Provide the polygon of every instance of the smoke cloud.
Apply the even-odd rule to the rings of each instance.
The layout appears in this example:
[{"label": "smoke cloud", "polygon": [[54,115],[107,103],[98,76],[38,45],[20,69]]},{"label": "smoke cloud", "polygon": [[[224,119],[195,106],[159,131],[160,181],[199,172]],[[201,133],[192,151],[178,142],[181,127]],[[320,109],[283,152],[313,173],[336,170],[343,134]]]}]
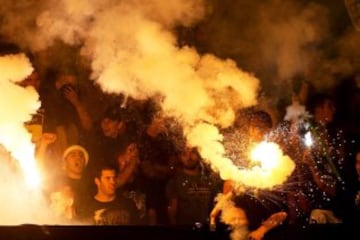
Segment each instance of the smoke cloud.
[{"label": "smoke cloud", "polygon": [[[66,0],[62,1],[43,1],[39,12],[33,20],[34,27],[28,30],[28,34],[35,37],[30,39],[25,36],[22,44],[35,51],[50,47],[57,38],[70,45],[80,46],[82,56],[90,60],[92,72],[92,78],[105,92],[129,95],[140,100],[155,95],[161,95],[164,114],[176,117],[184,128],[189,145],[198,146],[203,157],[208,160],[224,179],[239,179],[237,167],[232,164],[232,160],[224,157],[224,149],[218,127],[230,127],[235,117],[235,112],[241,108],[256,105],[260,82],[254,75],[239,68],[234,60],[222,59],[210,54],[199,54],[194,47],[186,46],[178,46],[174,29],[177,25],[188,27],[200,21],[208,12],[204,1],[162,1],[154,0],[144,3],[138,0],[124,1],[102,1],[98,3],[83,0],[76,2]],[[297,15],[289,22],[301,26],[304,42],[290,45],[287,50],[302,45],[317,38],[316,31],[312,28],[308,30],[305,23]],[[304,11],[299,14],[305,19],[311,18],[317,11]],[[280,34],[272,39],[279,46],[284,37]],[[279,33],[287,31],[291,26],[285,25],[276,29]],[[259,11],[261,23],[265,24],[268,17]],[[240,180],[245,183],[248,175],[244,171]],[[279,67],[293,73],[294,67]],[[287,51],[283,50],[284,57],[288,62]],[[36,7],[28,2],[28,8]],[[282,73],[286,78],[291,73]],[[281,3],[275,2],[274,9]],[[9,15],[8,23],[14,15]],[[27,17],[23,21],[30,21]],[[297,64],[289,63],[293,66]]]},{"label": "smoke cloud", "polygon": [[[139,0],[105,0],[101,1],[43,0],[38,1],[20,0],[15,2],[8,0],[1,3],[0,33],[6,38],[19,44],[22,48],[36,52],[46,50],[58,41],[79,48],[81,56],[89,61],[92,80],[102,88],[104,92],[128,95],[138,99],[143,99],[156,95],[161,95],[164,114],[175,117],[184,127],[189,144],[199,147],[202,156],[208,160],[224,179],[233,178],[239,172],[230,159],[224,158],[224,149],[218,127],[227,127],[231,125],[239,108],[257,105],[259,91],[271,89],[273,96],[286,95],[285,89],[291,89],[291,79],[299,74],[312,81],[318,82],[335,72],[322,69],[332,69],[336,60],[329,61],[323,47],[332,37],[330,33],[329,18],[329,11],[324,4],[293,1],[272,0],[251,2],[237,1],[174,0],[170,1],[156,0],[143,1]],[[187,28],[199,25],[204,37],[197,43],[203,46],[200,54],[194,46],[188,45],[179,46],[175,29],[179,26]],[[12,126],[7,120],[16,119],[17,126],[26,121],[38,106],[37,97],[34,91],[26,101],[28,109],[24,111],[17,107],[20,115],[10,115],[4,111],[4,127]],[[355,46],[357,38],[350,34],[337,46],[343,57],[354,54],[346,44],[353,38]],[[14,86],[9,82],[1,80],[3,86],[18,91],[17,96],[27,95],[25,91],[33,91]],[[337,72],[353,69],[354,62],[346,62]],[[10,90],[4,96],[4,109],[13,95]],[[8,149],[16,148],[15,144],[11,141],[2,144]],[[320,80],[319,73],[326,73]],[[259,75],[262,79],[260,88]],[[31,141],[28,134],[26,141]],[[316,70],[312,66],[320,66]],[[1,142],[8,137],[3,136]]]},{"label": "smoke cloud", "polygon": [[[203,1],[187,1],[183,0],[171,1],[147,1],[145,5],[142,1],[134,0],[130,1],[102,1],[98,3],[83,1],[50,1],[42,6],[44,10],[35,18],[36,29],[36,38],[27,43],[36,50],[42,50],[38,47],[49,47],[55,39],[59,39],[68,44],[76,45],[81,44],[81,54],[86,58],[90,59],[93,79],[105,92],[126,94],[138,99],[142,99],[160,94],[163,98],[162,106],[165,114],[176,117],[182,125],[190,131],[199,124],[205,123],[215,126],[227,127],[231,125],[235,117],[236,110],[240,108],[255,105],[259,86],[259,80],[249,73],[242,71],[233,60],[222,60],[210,54],[201,55],[193,48],[186,46],[180,48],[173,30],[176,25],[189,26],[197,22],[206,15],[206,8]],[[204,134],[204,140],[195,142],[198,146],[209,142]]]},{"label": "smoke cloud", "polygon": [[294,90],[294,79],[304,79],[320,91],[328,90],[339,84],[342,76],[358,71],[359,65],[357,60],[358,52],[354,44],[359,44],[358,35],[351,23],[343,1],[328,1],[324,0],[294,1],[267,0],[263,1],[246,1],[214,0],[214,10],[209,18],[200,24],[196,30],[195,44],[205,51],[209,49],[218,56],[230,56],[245,70],[256,73],[261,81],[262,93],[266,96],[258,102],[265,108],[273,108],[284,101],[289,103]]}]

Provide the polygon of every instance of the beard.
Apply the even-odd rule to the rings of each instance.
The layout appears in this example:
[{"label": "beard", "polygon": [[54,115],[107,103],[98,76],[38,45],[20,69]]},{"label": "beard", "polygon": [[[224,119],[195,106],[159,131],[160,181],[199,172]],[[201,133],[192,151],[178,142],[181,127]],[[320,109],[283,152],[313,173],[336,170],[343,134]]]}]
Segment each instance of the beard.
[{"label": "beard", "polygon": [[189,170],[195,170],[199,168],[200,167],[200,163],[198,162],[192,162],[184,164],[184,169]]}]

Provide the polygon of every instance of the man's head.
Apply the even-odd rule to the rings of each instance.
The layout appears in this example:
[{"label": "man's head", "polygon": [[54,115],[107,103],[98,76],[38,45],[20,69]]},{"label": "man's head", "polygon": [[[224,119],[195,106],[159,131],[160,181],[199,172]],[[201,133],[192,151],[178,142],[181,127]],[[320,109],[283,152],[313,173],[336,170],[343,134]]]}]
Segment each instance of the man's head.
[{"label": "man's head", "polygon": [[114,165],[102,165],[97,168],[95,174],[94,181],[97,187],[97,195],[101,197],[101,199],[106,199],[111,200],[115,197],[116,185],[116,181],[117,171]]},{"label": "man's head", "polygon": [[120,106],[112,106],[107,109],[106,110],[101,121],[101,127],[103,134],[107,137],[111,138],[115,138],[120,134],[125,131],[126,126],[125,121],[125,115],[124,110],[121,109]]},{"label": "man's head", "polygon": [[149,99],[146,103],[144,109],[143,116],[143,122],[146,127],[146,131],[148,135],[155,138],[156,137],[162,133],[164,133],[167,131],[166,126],[166,122],[165,118],[161,114],[161,108],[159,104],[153,99]]},{"label": "man's head", "polygon": [[72,145],[65,150],[63,154],[63,166],[66,173],[70,178],[77,178],[77,179],[81,178],[83,172],[88,162],[89,158],[88,152],[82,146],[78,145]]},{"label": "man's head", "polygon": [[310,101],[310,111],[314,116],[315,120],[320,123],[326,125],[332,122],[336,111],[334,100],[333,101],[332,97],[326,94],[320,94],[316,96]]},{"label": "man's head", "polygon": [[55,81],[55,85],[56,89],[61,89],[63,86],[68,85],[76,86],[77,84],[77,79],[75,74],[71,73],[54,72]]},{"label": "man's head", "polygon": [[263,139],[264,135],[268,133],[271,130],[272,126],[272,120],[270,114],[264,111],[258,111],[251,113],[251,114],[249,118],[249,130],[250,138],[254,141],[260,141]]},{"label": "man's head", "polygon": [[184,169],[191,170],[193,170],[199,167],[200,165],[201,158],[197,148],[193,147],[186,147],[180,154],[180,159]]}]

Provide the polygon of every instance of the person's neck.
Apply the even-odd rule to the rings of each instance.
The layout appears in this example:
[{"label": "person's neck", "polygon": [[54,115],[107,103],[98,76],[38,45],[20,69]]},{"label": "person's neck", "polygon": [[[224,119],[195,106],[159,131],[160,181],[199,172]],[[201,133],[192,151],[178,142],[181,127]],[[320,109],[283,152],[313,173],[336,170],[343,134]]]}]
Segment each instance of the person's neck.
[{"label": "person's neck", "polygon": [[116,195],[111,195],[103,194],[98,192],[94,197],[97,201],[102,202],[109,202],[113,201],[116,197]]},{"label": "person's neck", "polygon": [[193,169],[191,169],[183,168],[183,172],[187,175],[191,176],[195,176],[199,175],[200,171],[200,169],[201,168],[197,167]]}]

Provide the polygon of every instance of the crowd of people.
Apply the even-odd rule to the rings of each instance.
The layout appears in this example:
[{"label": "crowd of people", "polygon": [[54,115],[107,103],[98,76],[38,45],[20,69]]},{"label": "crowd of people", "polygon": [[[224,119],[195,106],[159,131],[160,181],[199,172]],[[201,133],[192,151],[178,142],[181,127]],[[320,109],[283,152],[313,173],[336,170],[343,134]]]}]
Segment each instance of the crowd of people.
[{"label": "crowd of people", "polygon": [[[249,227],[251,239],[261,239],[267,231],[281,224],[294,224],[349,223],[358,222],[360,218],[360,149],[358,143],[358,126],[346,125],[348,118],[341,110],[344,106],[339,104],[339,99],[329,91],[325,93],[316,92],[304,99],[296,92],[293,100],[305,107],[306,113],[296,118],[283,118],[278,122],[267,112],[257,106],[239,110],[238,117],[231,128],[221,130],[226,141],[233,131],[240,132],[239,145],[246,146],[265,140],[277,142],[296,164],[295,170],[285,183],[272,189],[247,189],[237,194],[232,181],[221,179],[218,173],[202,157],[196,146],[189,146],[176,119],[163,115],[157,98],[144,100],[120,97],[109,100],[99,118],[90,114],[75,72],[50,71],[46,76],[40,76],[35,67],[34,72],[20,84],[24,86],[33,86],[39,93],[42,106],[34,117],[39,120],[30,123],[40,125],[41,130],[33,140],[36,147],[36,160],[43,176],[43,188],[50,207],[60,222],[76,224],[119,225],[138,225],[171,224],[192,225],[196,223],[209,223],[212,210],[216,204],[217,194],[229,194],[241,216],[246,218],[242,223]],[[234,152],[226,151],[229,157],[234,154],[243,159],[241,167],[247,167],[246,153],[239,148]],[[306,133],[311,133],[313,142],[310,147],[303,140]],[[353,96],[359,102],[359,87]],[[214,217],[219,221],[221,213]]]}]

